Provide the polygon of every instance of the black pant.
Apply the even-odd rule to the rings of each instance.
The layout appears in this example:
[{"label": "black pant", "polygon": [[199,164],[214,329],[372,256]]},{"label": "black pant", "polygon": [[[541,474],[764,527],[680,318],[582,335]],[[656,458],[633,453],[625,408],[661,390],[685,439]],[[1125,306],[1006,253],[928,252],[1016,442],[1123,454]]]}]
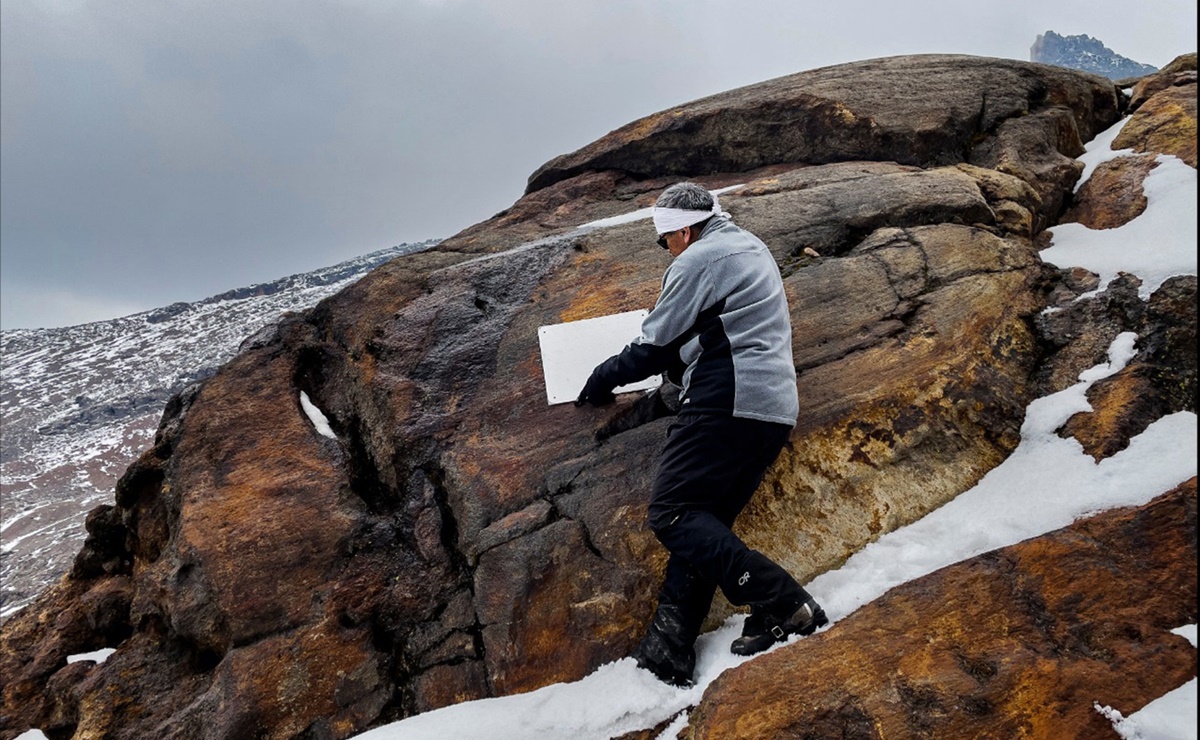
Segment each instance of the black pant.
[{"label": "black pant", "polygon": [[760,552],[749,549],[730,529],[786,442],[791,428],[786,425],[749,419],[700,414],[682,414],[671,424],[649,504],[649,525],[670,554],[658,603],[679,606],[689,642],[695,640],[718,586],[732,604],[767,610],[783,618],[810,597],[792,576]]}]

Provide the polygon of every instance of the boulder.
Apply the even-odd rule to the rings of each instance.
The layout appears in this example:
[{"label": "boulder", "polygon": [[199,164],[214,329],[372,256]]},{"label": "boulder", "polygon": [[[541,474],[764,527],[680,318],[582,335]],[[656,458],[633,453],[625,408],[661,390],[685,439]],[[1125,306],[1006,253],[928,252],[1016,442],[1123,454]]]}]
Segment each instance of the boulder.
[{"label": "boulder", "polygon": [[1177,84],[1190,84],[1196,82],[1197,60],[1197,54],[1193,52],[1177,57],[1165,67],[1156,73],[1139,78],[1133,85],[1128,106],[1130,113],[1134,112],[1145,102],[1159,92]]},{"label": "boulder", "polygon": [[1175,155],[1193,167],[1197,167],[1197,114],[1196,105],[1197,89],[1194,71],[1189,81],[1173,85],[1151,96],[1132,116],[1112,143],[1112,149],[1132,148],[1138,152],[1150,152]]},{"label": "boulder", "polygon": [[1110,723],[1093,705],[1111,705],[1128,714],[1196,677],[1196,648],[1170,630],[1196,622],[1196,478],[1142,507],[1105,512],[1057,531],[950,566],[897,587],[821,632],[725,672],[707,689],[680,738],[977,737],[1105,737],[1114,734]]},{"label": "boulder", "polygon": [[688,103],[632,122],[577,151],[553,159],[530,175],[527,194],[587,171],[617,170],[645,178],[665,175],[694,176],[716,172],[741,172],[780,162],[823,163],[858,160],[890,161],[917,166],[944,165],[967,161],[977,140],[993,135],[1004,122],[1060,106],[1074,122],[1084,142],[1115,120],[1115,88],[1103,78],[1045,65],[958,55],[922,55],[869,60],[813,70],[771,80]]},{"label": "boulder", "polygon": [[1114,158],[1099,164],[1076,194],[1072,204],[1060,219],[1060,223],[1079,223],[1092,229],[1107,229],[1120,227],[1143,213],[1147,204],[1143,186],[1146,177],[1157,165],[1157,154],[1141,154]]}]

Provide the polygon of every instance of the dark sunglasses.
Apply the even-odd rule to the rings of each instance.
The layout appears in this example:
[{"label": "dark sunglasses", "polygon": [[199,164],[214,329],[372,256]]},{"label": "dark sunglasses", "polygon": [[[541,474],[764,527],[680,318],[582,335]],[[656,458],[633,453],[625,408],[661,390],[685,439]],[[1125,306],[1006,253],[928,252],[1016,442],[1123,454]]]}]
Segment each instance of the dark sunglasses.
[{"label": "dark sunglasses", "polygon": [[671,232],[667,232],[659,236],[656,242],[661,248],[665,250],[669,250],[669,246],[666,239],[666,236],[671,233],[676,233],[676,231],[681,231],[684,229],[680,229]]}]

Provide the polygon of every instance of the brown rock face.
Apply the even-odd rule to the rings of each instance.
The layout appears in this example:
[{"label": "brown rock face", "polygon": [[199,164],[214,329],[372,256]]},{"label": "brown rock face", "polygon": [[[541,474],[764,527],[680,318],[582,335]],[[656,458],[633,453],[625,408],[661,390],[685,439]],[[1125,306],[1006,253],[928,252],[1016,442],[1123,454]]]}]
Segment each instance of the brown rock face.
[{"label": "brown rock face", "polygon": [[741,172],[780,162],[820,164],[839,161],[874,160],[921,166],[942,165],[966,161],[976,138],[1026,114],[1062,106],[1085,142],[1098,131],[1095,113],[1113,106],[1114,89],[1106,80],[1053,67],[965,56],[928,55],[871,60],[799,73],[692,102],[634,122],[573,153],[553,159],[530,176],[527,194],[587,171],[620,170],[643,178],[667,175],[692,176],[714,172]]},{"label": "brown rock face", "polygon": [[1136,111],[1144,102],[1157,93],[1176,84],[1183,84],[1194,83],[1197,69],[1197,54],[1193,52],[1179,56],[1158,72],[1140,79],[1136,83],[1133,88],[1129,105],[1129,111]]},{"label": "brown rock face", "polygon": [[1197,412],[1196,279],[1193,275],[1169,279],[1151,298],[1136,325],[1123,330],[1136,330],[1139,336],[1139,353],[1125,368],[1115,375],[1097,382],[1088,392],[1088,400],[1094,411],[1074,415],[1060,431],[1061,435],[1075,437],[1088,453],[1099,461],[1126,448],[1130,439],[1143,431],[1155,420],[1167,414],[1182,411]]},{"label": "brown rock face", "polygon": [[[2,627],[3,738],[35,725],[85,737],[339,737],[416,712],[577,678],[630,652],[650,615],[665,554],[643,524],[647,494],[672,404],[670,388],[599,409],[546,405],[536,327],[651,306],[667,263],[645,220],[597,230],[579,224],[647,207],[664,186],[684,175],[713,188],[742,184],[721,199],[736,221],[763,237],[779,261],[791,304],[802,411],[800,424],[738,528],[747,540],[808,581],[880,535],[926,514],[972,486],[1014,448],[1028,402],[1107,342],[1081,347],[1075,324],[1044,325],[1037,319],[1059,277],[1037,260],[1034,238],[1059,215],[1079,174],[1080,143],[1117,120],[1117,96],[1110,82],[1067,70],[1006,60],[931,56],[867,61],[783,78],[653,115],[541,168],[514,207],[424,252],[393,261],[304,315],[286,317],[211,379],[169,405],[154,446],[121,479],[113,507],[96,512],[73,575]],[[1196,328],[1180,297],[1151,322],[1132,287],[1085,316],[1159,337],[1150,384],[1196,377],[1179,358]],[[103,666],[65,666],[67,654],[108,645],[118,650]],[[337,439],[319,436],[300,405],[302,391],[326,414]]]},{"label": "brown rock face", "polygon": [[[1132,712],[1196,676],[1196,651],[1189,642],[1169,630],[1196,621],[1196,483],[1194,479],[1143,507],[1108,512],[1057,531],[962,562],[896,588],[824,631],[724,673],[709,687],[681,736],[694,740],[706,738],[1108,737],[1112,725],[1092,708],[1095,701]],[[1080,582],[1091,584],[1084,595]]]},{"label": "brown rock face", "polygon": [[1131,117],[1111,145],[1115,149],[1132,148],[1136,151],[1162,153],[1175,155],[1193,167],[1197,166],[1197,85],[1194,72],[1190,80],[1167,88],[1149,98]]},{"label": "brown rock face", "polygon": [[1076,222],[1093,229],[1107,229],[1120,227],[1143,213],[1148,203],[1142,187],[1146,177],[1157,165],[1156,154],[1143,154],[1134,156],[1124,156],[1109,160],[1099,165],[1076,194],[1074,203],[1060,219],[1060,223]]}]

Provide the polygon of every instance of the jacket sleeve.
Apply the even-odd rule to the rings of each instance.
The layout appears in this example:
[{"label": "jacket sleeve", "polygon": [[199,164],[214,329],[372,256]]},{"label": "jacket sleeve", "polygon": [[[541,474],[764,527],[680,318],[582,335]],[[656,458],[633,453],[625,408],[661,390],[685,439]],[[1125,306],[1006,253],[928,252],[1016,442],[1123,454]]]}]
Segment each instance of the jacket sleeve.
[{"label": "jacket sleeve", "polygon": [[699,313],[713,302],[713,287],[707,270],[700,265],[677,258],[664,274],[663,289],[654,308],[643,322],[640,336],[620,352],[597,366],[593,373],[606,387],[613,388],[635,382],[668,371],[681,374],[680,348],[689,339]]}]

